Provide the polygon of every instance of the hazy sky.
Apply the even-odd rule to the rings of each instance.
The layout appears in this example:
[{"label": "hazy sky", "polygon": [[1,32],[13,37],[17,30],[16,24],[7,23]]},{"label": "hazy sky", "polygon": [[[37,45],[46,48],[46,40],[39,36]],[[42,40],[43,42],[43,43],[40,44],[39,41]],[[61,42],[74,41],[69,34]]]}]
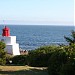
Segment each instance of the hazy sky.
[{"label": "hazy sky", "polygon": [[47,25],[53,25],[51,24],[58,25],[74,25],[74,0],[0,0],[0,24],[23,24],[27,25],[27,24],[31,25],[29,24],[34,25],[32,24],[36,25],[34,24],[39,25],[37,24],[41,25],[40,24],[44,25],[42,24]]}]

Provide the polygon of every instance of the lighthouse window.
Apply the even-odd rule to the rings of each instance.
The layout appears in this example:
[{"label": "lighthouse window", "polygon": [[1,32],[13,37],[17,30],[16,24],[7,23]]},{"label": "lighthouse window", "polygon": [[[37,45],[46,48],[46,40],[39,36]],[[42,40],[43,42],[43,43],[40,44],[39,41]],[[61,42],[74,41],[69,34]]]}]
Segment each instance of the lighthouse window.
[{"label": "lighthouse window", "polygon": [[1,39],[2,42],[4,42],[4,39]]}]

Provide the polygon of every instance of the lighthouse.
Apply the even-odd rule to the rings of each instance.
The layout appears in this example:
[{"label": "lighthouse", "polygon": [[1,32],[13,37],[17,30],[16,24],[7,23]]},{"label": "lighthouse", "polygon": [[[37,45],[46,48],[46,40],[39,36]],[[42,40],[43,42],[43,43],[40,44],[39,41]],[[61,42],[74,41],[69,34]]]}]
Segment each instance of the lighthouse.
[{"label": "lighthouse", "polygon": [[18,42],[17,44],[16,41],[16,36],[10,36],[10,30],[6,25],[2,30],[2,36],[0,36],[0,41],[3,41],[6,45],[5,51],[9,54],[16,55],[20,55],[19,46]]}]

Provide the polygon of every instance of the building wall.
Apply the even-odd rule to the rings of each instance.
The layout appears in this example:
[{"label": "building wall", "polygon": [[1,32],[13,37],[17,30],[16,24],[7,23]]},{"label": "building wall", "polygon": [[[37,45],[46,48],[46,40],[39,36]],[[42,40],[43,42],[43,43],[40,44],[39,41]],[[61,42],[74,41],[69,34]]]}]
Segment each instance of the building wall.
[{"label": "building wall", "polygon": [[14,55],[20,55],[19,46],[19,44],[16,44],[12,45],[6,45],[5,51],[6,49],[7,53]]},{"label": "building wall", "polygon": [[20,55],[19,46],[20,45],[16,43],[16,36],[10,36],[6,37],[0,36],[0,41],[4,41],[6,45],[5,51],[6,49],[7,53],[14,55]]},{"label": "building wall", "polygon": [[13,47],[13,55],[20,55],[19,46],[19,44],[14,44]]},{"label": "building wall", "polygon": [[8,37],[1,37],[3,38],[5,43],[9,45],[9,44],[13,44],[16,43],[16,36],[10,36]]}]

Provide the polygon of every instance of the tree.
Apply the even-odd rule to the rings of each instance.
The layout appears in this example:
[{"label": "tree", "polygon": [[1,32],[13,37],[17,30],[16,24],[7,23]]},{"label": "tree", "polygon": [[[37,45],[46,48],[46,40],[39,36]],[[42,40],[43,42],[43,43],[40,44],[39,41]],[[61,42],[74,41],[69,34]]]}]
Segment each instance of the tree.
[{"label": "tree", "polygon": [[75,44],[73,45],[74,44],[70,45],[69,49],[71,50],[69,51],[70,53],[69,52],[67,63],[62,65],[60,72],[60,75],[75,75]]},{"label": "tree", "polygon": [[49,75],[59,75],[60,70],[62,65],[66,63],[67,61],[67,56],[63,49],[58,49],[58,51],[55,51],[51,56],[49,60],[48,71]]},{"label": "tree", "polygon": [[68,37],[64,36],[64,38],[65,38],[68,43],[69,41],[69,44],[74,43],[75,43],[75,31],[70,32],[72,33],[71,36],[72,37]]},{"label": "tree", "polygon": [[6,61],[6,52],[4,51],[5,45],[6,44],[0,41],[0,65],[5,65]]}]

